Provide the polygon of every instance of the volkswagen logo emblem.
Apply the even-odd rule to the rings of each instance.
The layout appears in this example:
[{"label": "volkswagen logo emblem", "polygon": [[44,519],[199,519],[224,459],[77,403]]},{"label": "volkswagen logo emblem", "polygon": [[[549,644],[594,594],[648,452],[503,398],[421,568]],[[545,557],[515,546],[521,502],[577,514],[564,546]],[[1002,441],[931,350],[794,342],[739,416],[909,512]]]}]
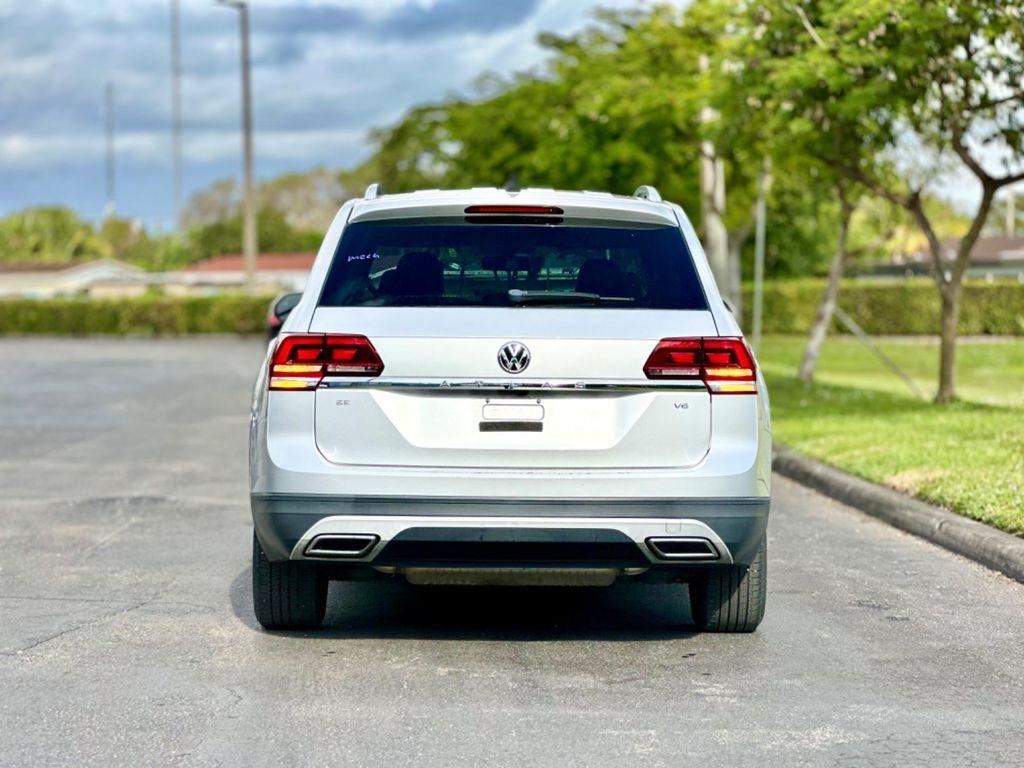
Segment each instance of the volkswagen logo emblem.
[{"label": "volkswagen logo emblem", "polygon": [[531,358],[528,348],[524,345],[518,342],[510,342],[503,345],[498,352],[498,362],[502,369],[509,373],[514,374],[520,373],[528,367]]}]

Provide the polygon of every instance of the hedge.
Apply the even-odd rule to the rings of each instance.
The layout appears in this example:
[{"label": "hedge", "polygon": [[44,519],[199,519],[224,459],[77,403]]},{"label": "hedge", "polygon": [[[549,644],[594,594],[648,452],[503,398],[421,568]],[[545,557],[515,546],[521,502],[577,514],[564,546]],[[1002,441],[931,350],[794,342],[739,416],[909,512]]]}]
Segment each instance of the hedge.
[{"label": "hedge", "polygon": [[221,295],[208,297],[150,297],[123,299],[89,299],[7,300],[0,301],[0,335],[25,334],[86,335],[95,334],[170,336],[209,333],[256,334],[264,331],[270,296],[254,296]]},{"label": "hedge", "polygon": [[[847,280],[840,288],[838,304],[855,322],[871,335],[937,335],[940,331],[940,304],[937,288],[929,279],[888,281]],[[993,282],[969,281],[964,285],[959,318],[959,332],[965,335],[1024,335],[1024,285],[1013,279]],[[764,292],[763,329],[765,333],[784,334],[802,334],[807,332],[814,318],[825,287],[824,280],[799,280],[767,284]],[[752,286],[745,285],[743,312],[748,319],[752,303]],[[845,331],[836,323],[835,331]],[[743,327],[750,327],[747,319]]]},{"label": "hedge", "polygon": [[[206,333],[250,334],[263,332],[269,297],[221,296],[192,298],[156,297],[93,300],[77,299],[32,300],[0,300],[0,335],[27,334],[86,335],[103,334],[166,336]],[[850,280],[841,287],[839,303],[868,333],[875,335],[899,334],[925,335],[938,334],[940,313],[937,291],[929,280],[878,282]],[[959,331],[972,335],[1024,335],[1024,285],[1012,280],[989,283],[971,281],[964,286]],[[813,319],[825,284],[820,279],[769,283],[765,289],[764,333],[805,334]],[[752,290],[746,286],[744,308],[749,313]]]}]

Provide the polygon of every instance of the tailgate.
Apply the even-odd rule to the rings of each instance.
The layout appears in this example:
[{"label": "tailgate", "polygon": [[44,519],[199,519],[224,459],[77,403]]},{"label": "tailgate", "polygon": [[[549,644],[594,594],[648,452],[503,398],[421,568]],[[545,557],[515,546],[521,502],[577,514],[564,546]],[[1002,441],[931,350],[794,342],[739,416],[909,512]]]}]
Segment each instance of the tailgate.
[{"label": "tailgate", "polygon": [[[316,442],[325,459],[337,464],[424,467],[584,469],[687,467],[698,463],[708,451],[711,426],[710,395],[700,382],[650,382],[643,376],[643,364],[658,341],[667,336],[715,335],[714,323],[707,311],[433,308],[320,308],[316,311],[309,331],[320,333],[356,333],[368,336],[385,363],[384,375],[375,379],[329,378],[316,393]],[[527,349],[530,361],[520,373],[510,374],[499,365],[499,351],[511,341]]]}]

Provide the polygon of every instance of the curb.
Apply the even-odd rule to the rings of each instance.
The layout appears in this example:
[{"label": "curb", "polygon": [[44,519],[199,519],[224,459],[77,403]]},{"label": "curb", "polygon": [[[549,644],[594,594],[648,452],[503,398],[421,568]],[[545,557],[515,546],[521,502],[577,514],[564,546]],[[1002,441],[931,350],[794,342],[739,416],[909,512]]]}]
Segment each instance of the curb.
[{"label": "curb", "polygon": [[862,479],[794,452],[784,446],[776,446],[773,451],[773,469],[785,476],[841,502],[887,522],[896,527],[932,542],[1024,583],[1024,539],[1018,537]]}]

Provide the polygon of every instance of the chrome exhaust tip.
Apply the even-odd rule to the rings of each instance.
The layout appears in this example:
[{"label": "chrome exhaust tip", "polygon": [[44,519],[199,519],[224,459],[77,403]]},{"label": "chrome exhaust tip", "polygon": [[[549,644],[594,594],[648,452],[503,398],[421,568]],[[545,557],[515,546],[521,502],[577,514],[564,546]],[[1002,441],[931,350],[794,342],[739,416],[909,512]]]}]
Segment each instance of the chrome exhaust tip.
[{"label": "chrome exhaust tip", "polygon": [[366,556],[380,540],[379,536],[371,534],[323,534],[315,537],[306,547],[304,555],[308,557],[355,559]]},{"label": "chrome exhaust tip", "polygon": [[684,561],[711,561],[720,559],[720,555],[714,544],[709,539],[694,537],[651,537],[646,540],[646,545],[656,557],[663,560]]}]

